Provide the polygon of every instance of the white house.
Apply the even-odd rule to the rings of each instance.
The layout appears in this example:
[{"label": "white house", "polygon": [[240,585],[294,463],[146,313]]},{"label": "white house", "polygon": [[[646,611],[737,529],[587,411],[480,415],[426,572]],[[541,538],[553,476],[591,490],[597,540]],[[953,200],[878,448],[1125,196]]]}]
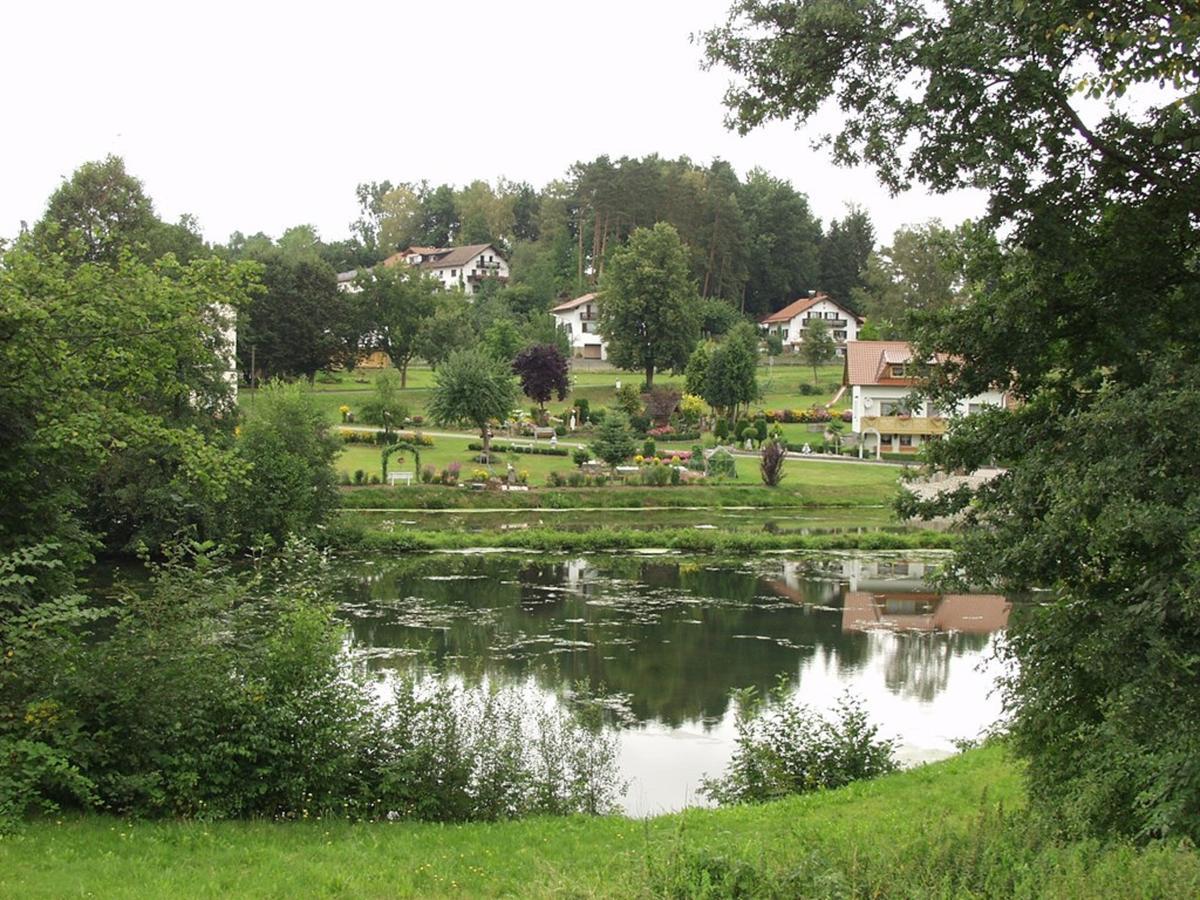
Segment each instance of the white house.
[{"label": "white house", "polygon": [[915,453],[923,442],[938,439],[946,430],[949,416],[974,414],[984,407],[1006,405],[1007,397],[1003,392],[992,391],[961,401],[952,410],[934,409],[929,401],[921,401],[916,408],[909,408],[905,400],[916,388],[919,379],[943,359],[922,361],[914,358],[910,344],[902,341],[853,341],[847,344],[843,383],[852,389],[852,432],[858,436],[860,458],[864,449],[879,456],[880,452]]},{"label": "white house", "polygon": [[607,349],[605,339],[598,333],[598,294],[589,293],[555,306],[552,311],[556,324],[564,329],[569,336],[573,355],[587,359],[607,360]]},{"label": "white house", "polygon": [[805,329],[811,321],[820,319],[825,323],[834,342],[838,357],[845,357],[847,343],[856,340],[863,320],[825,294],[813,292],[808,296],[797,300],[778,311],[760,320],[760,325],[766,328],[767,334],[779,334],[785,347],[797,353]]},{"label": "white house", "polygon": [[421,269],[428,275],[439,281],[445,289],[460,288],[466,294],[478,293],[484,279],[493,278],[506,282],[510,274],[507,262],[492,244],[478,244],[450,248],[410,247],[384,260],[383,265],[390,266],[402,262]]},{"label": "white house", "polygon": [[[382,265],[391,267],[401,262],[422,269],[424,273],[438,281],[444,289],[458,288],[468,295],[477,293],[485,279],[492,277],[506,282],[510,274],[507,262],[491,243],[449,248],[412,247],[394,254],[383,261]],[[337,273],[337,286],[340,291],[354,292],[358,290],[354,283],[358,270]]]}]

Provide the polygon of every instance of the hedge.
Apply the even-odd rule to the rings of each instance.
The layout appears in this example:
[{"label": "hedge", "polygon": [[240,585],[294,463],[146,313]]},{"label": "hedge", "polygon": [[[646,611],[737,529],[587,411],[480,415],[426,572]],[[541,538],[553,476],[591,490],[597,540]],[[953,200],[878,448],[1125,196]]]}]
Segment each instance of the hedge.
[{"label": "hedge", "polygon": [[[529,447],[497,443],[492,443],[490,449],[494,453],[510,453],[555,456],[567,457],[570,452],[567,448],[551,447],[545,447],[534,445]],[[483,446],[481,442],[473,442],[468,444],[468,449],[472,451],[483,451]]]}]

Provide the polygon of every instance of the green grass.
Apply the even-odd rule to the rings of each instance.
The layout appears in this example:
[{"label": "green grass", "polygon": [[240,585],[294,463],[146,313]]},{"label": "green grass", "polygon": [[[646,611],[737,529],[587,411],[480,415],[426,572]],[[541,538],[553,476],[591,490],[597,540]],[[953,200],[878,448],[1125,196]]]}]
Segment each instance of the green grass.
[{"label": "green grass", "polygon": [[[812,382],[812,369],[784,356],[773,366],[759,365],[758,378],[764,396],[754,408],[769,409],[804,409],[829,402],[841,384],[844,367],[839,363],[819,367],[818,385],[822,391],[816,395],[800,395],[799,384]],[[368,369],[349,373],[335,373],[335,383],[315,382],[311,388],[330,423],[341,423],[340,406],[347,405],[355,412],[369,396],[377,372]],[[608,407],[613,403],[616,382],[641,383],[641,374],[616,371],[575,370],[572,375],[574,387],[567,401],[548,403],[548,409],[555,414],[577,399],[587,399],[592,408]],[[427,366],[411,366],[408,375],[408,385],[404,392],[411,415],[425,415],[435,376]],[[256,391],[244,387],[239,393],[239,406],[246,415],[253,415]],[[666,373],[656,376],[656,384],[673,385],[682,389],[684,378]],[[834,408],[846,409],[849,397],[848,393]],[[523,397],[519,405],[527,407],[533,404]]]},{"label": "green grass", "polygon": [[[899,474],[897,467],[846,463],[790,461],[785,465],[785,481],[778,488],[767,488],[759,481],[753,459],[738,459],[741,481],[718,484],[655,487],[610,485],[596,488],[538,488],[525,492],[472,492],[465,489],[436,486],[349,489],[342,493],[342,505],[347,508],[412,509],[449,508],[503,508],[520,509],[551,508],[683,506],[718,508],[735,506],[758,507],[796,506],[827,507],[888,506],[897,493]],[[351,447],[343,458],[353,461],[346,468],[347,472],[358,466],[371,474],[379,471],[379,451],[373,448]],[[532,466],[545,460],[563,474],[574,468],[568,458],[520,456],[517,468],[530,466],[532,484],[538,483]],[[411,461],[391,467],[411,470]],[[464,472],[474,467],[464,462]],[[422,452],[422,464],[426,464],[426,452]]]},{"label": "green grass", "polygon": [[1026,818],[1020,771],[1000,747],[989,747],[940,763],[839,790],[752,807],[692,811],[648,820],[567,818],[461,825],[326,822],[134,822],[91,815],[39,821],[0,841],[0,895],[8,897],[171,897],[612,896],[766,896],[949,897],[953,896],[1180,897],[1200,893],[1200,854],[1168,844],[1141,850],[1122,845],[1049,842]]}]

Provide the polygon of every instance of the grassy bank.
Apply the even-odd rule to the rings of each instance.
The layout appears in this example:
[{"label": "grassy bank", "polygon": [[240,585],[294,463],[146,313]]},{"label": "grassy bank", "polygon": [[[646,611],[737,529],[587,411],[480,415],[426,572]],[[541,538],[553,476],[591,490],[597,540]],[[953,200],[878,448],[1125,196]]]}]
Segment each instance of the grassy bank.
[{"label": "grassy bank", "polygon": [[647,820],[570,818],[453,826],[407,823],[352,824],[340,821],[139,823],[94,816],[36,822],[17,835],[0,839],[0,895],[16,897],[331,896],[808,896],[916,897],[943,896],[1195,896],[1200,890],[1200,854],[1168,845],[1144,850],[1088,843],[1056,844],[1040,837],[1021,811],[1024,801],[1019,770],[994,746],[944,762],[835,791],[753,807],[694,811]]},{"label": "grassy bank", "polygon": [[355,527],[354,523],[343,521],[325,532],[326,544],[337,549],[385,552],[410,552],[491,548],[565,552],[578,552],[647,549],[665,549],[700,553],[731,554],[792,550],[901,550],[953,548],[957,542],[954,534],[923,529],[904,532],[854,532],[816,535],[793,533],[776,534],[750,531],[730,532],[689,528],[663,528],[652,530],[613,528],[570,530],[542,527],[515,530],[470,532],[410,528],[399,526],[392,529]]},{"label": "grassy bank", "polygon": [[600,488],[538,488],[525,492],[473,492],[462,488],[416,485],[408,487],[347,489],[341,494],[341,505],[346,508],[369,509],[535,509],[685,507],[863,507],[888,505],[896,495],[899,473],[896,467],[835,463],[799,462],[787,467],[787,480],[777,488],[768,488],[759,483],[737,483],[681,487],[607,486]]}]

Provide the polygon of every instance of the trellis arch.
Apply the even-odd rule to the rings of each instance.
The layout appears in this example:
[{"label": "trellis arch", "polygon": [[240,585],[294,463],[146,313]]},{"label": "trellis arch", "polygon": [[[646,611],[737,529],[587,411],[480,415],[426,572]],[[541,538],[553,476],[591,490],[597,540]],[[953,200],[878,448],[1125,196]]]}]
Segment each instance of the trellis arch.
[{"label": "trellis arch", "polygon": [[419,478],[420,468],[420,449],[415,443],[404,441],[384,447],[381,454],[381,481],[386,484],[387,478],[388,463],[392,455],[397,452],[411,452],[415,461],[415,473]]}]

